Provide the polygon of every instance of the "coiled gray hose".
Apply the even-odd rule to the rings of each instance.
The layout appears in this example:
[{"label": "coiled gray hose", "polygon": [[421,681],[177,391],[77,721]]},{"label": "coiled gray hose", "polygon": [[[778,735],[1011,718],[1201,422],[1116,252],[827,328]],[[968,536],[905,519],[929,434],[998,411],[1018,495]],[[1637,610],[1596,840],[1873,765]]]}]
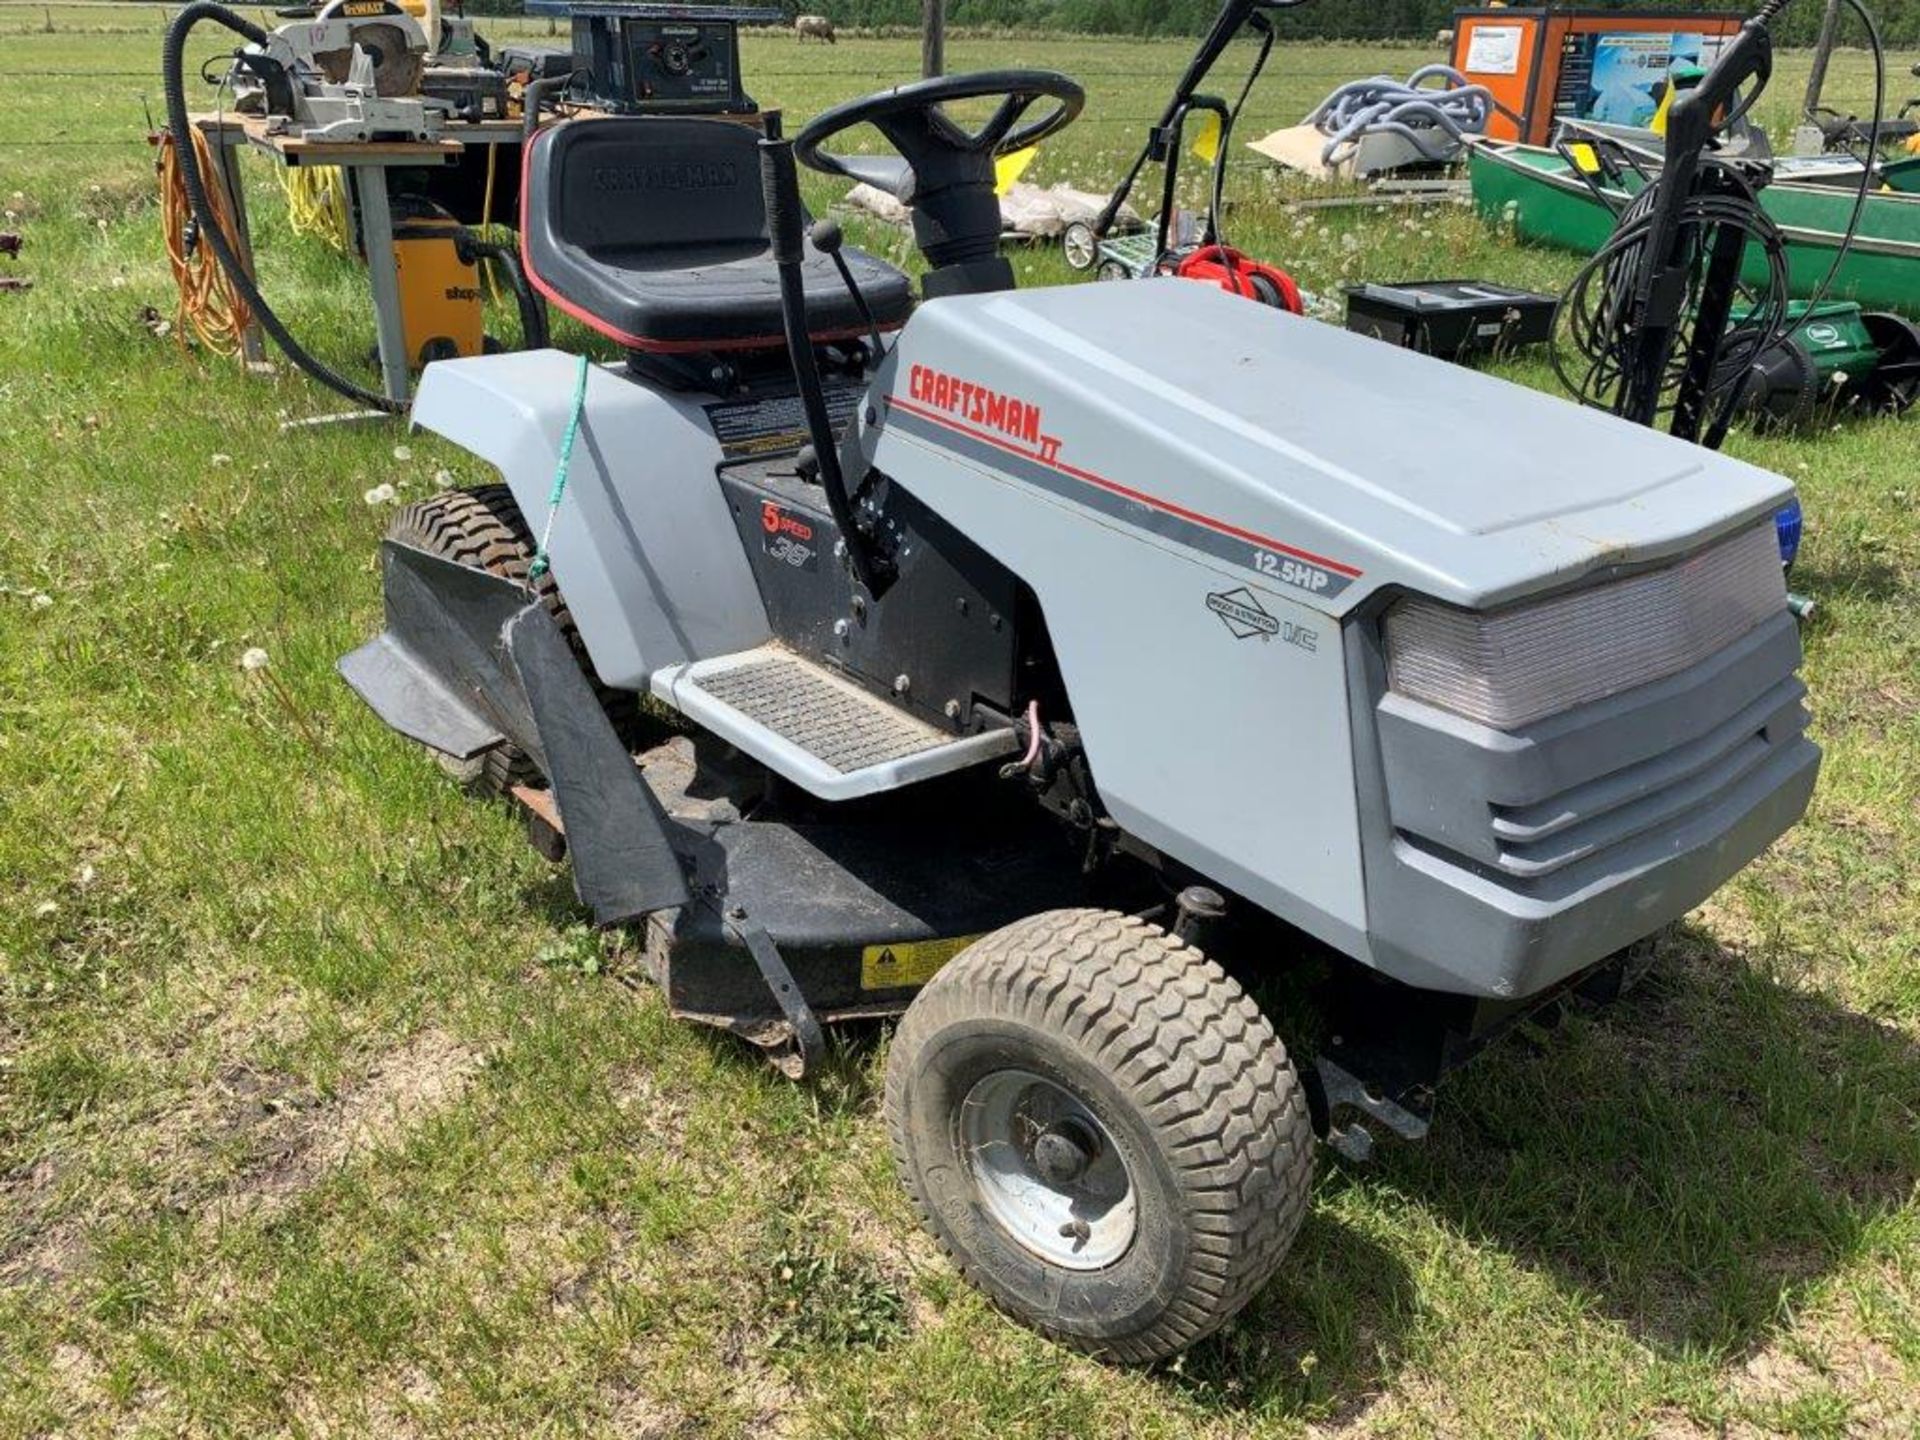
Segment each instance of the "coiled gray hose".
[{"label": "coiled gray hose", "polygon": [[[1434,162],[1453,159],[1466,135],[1482,133],[1494,109],[1493,97],[1484,85],[1470,84],[1461,73],[1442,63],[1417,68],[1404,83],[1384,74],[1340,85],[1306,119],[1329,138],[1321,153],[1323,164],[1334,165],[1345,146],[1356,145],[1363,134],[1392,132],[1407,140],[1423,158]],[[1446,81],[1442,88],[1422,88],[1434,77]]]}]

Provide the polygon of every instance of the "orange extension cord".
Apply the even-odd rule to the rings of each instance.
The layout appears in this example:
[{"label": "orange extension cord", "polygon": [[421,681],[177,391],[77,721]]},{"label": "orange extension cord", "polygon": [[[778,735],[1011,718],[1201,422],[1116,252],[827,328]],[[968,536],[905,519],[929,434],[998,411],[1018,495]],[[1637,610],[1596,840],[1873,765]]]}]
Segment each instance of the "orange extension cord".
[{"label": "orange extension cord", "polygon": [[[159,154],[157,164],[165,245],[179,294],[177,337],[184,346],[188,327],[210,351],[224,356],[239,355],[244,335],[252,324],[252,315],[208,244],[195,244],[189,249],[187,239],[192,219],[172,135],[163,131],[158,137]],[[233,214],[219,185],[207,184],[208,201],[227,240],[236,253],[245,253]],[[195,128],[192,135],[201,175],[212,178],[219,173],[205,137]]]}]

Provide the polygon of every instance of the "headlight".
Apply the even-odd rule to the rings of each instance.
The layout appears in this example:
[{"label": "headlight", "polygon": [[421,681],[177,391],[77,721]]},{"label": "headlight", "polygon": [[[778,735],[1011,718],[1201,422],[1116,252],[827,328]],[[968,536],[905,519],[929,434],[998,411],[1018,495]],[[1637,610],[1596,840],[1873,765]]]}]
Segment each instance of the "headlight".
[{"label": "headlight", "polygon": [[1770,521],[1667,567],[1489,614],[1470,612],[1424,599],[1403,600],[1388,613],[1385,624],[1389,681],[1393,690],[1505,731],[1675,673],[1714,654],[1786,606],[1785,591],[1775,530]]}]

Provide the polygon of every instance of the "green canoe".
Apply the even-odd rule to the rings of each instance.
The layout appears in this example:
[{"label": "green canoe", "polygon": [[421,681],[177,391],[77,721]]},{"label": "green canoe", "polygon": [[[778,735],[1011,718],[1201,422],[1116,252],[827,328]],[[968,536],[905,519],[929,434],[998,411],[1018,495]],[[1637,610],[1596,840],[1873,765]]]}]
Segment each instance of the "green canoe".
[{"label": "green canoe", "polygon": [[[1594,253],[1612,234],[1614,216],[1556,151],[1543,148],[1482,139],[1470,147],[1469,172],[1474,202],[1482,214],[1512,227],[1520,238],[1585,254]],[[1920,195],[1881,191],[1868,194],[1858,233],[1829,293],[1831,298],[1853,300],[1870,309],[1889,309],[1920,318]],[[1827,274],[1846,228],[1855,195],[1837,186],[1776,182],[1761,191],[1762,204],[1785,234],[1791,295],[1808,298]],[[1764,258],[1750,246],[1744,267],[1748,281],[1764,280]],[[1627,179],[1614,198],[1623,204],[1638,177]]]}]

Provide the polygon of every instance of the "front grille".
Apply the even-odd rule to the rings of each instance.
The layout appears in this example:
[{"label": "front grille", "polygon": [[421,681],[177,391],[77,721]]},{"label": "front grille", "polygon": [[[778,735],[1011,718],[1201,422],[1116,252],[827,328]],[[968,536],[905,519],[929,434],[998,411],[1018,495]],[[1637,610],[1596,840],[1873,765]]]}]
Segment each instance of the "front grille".
[{"label": "front grille", "polygon": [[1467,867],[1517,893],[1539,896],[1575,890],[1599,875],[1624,872],[1654,861],[1706,825],[1724,821],[1756,803],[1768,780],[1804,742],[1806,688],[1795,673],[1801,652],[1796,625],[1784,607],[1721,651],[1673,675],[1517,730],[1503,731],[1461,725],[1436,707],[1390,690],[1379,699],[1376,714],[1392,824],[1402,842],[1450,863]]},{"label": "front grille", "polygon": [[1672,565],[1501,611],[1479,614],[1424,599],[1404,600],[1388,615],[1385,628],[1391,689],[1501,730],[1510,730],[1680,672],[1722,650],[1785,607],[1786,598],[1774,526],[1768,521]]},{"label": "front grille", "polygon": [[1592,859],[1635,838],[1676,825],[1719,806],[1784,743],[1805,730],[1804,685],[1789,678],[1700,738],[1644,761],[1529,804],[1488,806],[1496,869],[1519,880],[1536,880]]}]

